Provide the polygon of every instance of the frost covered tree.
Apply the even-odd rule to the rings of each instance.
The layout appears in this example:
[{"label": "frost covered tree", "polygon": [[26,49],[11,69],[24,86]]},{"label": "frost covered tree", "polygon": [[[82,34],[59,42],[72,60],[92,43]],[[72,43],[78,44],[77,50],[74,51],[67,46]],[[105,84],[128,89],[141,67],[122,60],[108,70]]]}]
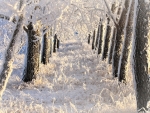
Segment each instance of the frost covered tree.
[{"label": "frost covered tree", "polygon": [[90,40],[91,36],[89,33],[88,38],[88,44],[90,44]]},{"label": "frost covered tree", "polygon": [[95,45],[96,49],[98,47],[99,35],[99,24],[98,26],[97,33]]},{"label": "frost covered tree", "polygon": [[146,110],[148,109],[147,106],[148,101],[150,101],[150,45],[150,34],[149,36],[150,30],[150,19],[149,21],[150,13],[150,9],[149,4],[150,6],[150,1],[142,0],[135,0],[135,5],[136,13],[135,18],[136,19],[137,17],[137,21],[135,20],[135,24],[134,27],[136,27],[135,30],[134,39],[133,43],[134,41],[133,63],[134,70],[136,85],[136,91],[137,103],[137,107],[139,111],[143,111],[145,108]]},{"label": "frost covered tree", "polygon": [[95,49],[95,30],[93,31],[92,42],[92,50]]},{"label": "frost covered tree", "polygon": [[118,25],[116,25],[117,30],[117,34],[116,37],[114,50],[113,57],[112,66],[113,64],[113,75],[114,77],[118,77],[118,71],[119,61],[121,53],[122,45],[122,41],[124,37],[124,34],[125,22],[127,18],[127,12],[129,8],[129,6],[130,0],[126,0],[124,1],[123,2],[123,6],[125,7],[122,7],[122,11],[121,16],[118,22]]},{"label": "frost covered tree", "polygon": [[32,22],[31,21],[27,27],[24,27],[24,29],[26,32],[28,36],[28,44],[27,59],[27,65],[24,72],[23,81],[26,82],[32,81],[34,78],[35,80],[38,73],[39,67],[40,48],[40,42],[38,37],[39,35],[39,31],[36,31],[34,30]]},{"label": "frost covered tree", "polygon": [[12,36],[11,40],[6,52],[5,57],[5,62],[4,62],[2,70],[0,76],[0,94],[1,96],[6,87],[7,83],[12,71],[12,66],[14,59],[14,50],[15,52],[14,48],[16,45],[16,41],[19,36],[19,34],[22,28],[24,16],[22,8],[23,8],[24,0],[20,0],[19,3],[20,1],[19,9],[20,13],[19,18],[17,22],[17,24]]},{"label": "frost covered tree", "polygon": [[110,40],[111,33],[110,20],[109,16],[108,18],[107,16],[107,26],[105,39],[104,44],[103,51],[104,49],[102,56],[102,58],[103,60],[107,58],[108,52],[109,47],[108,49]]},{"label": "frost covered tree", "polygon": [[127,14],[126,24],[124,30],[125,30],[124,34],[123,45],[120,59],[119,64],[118,73],[119,81],[121,82],[125,82],[126,84],[127,80],[127,78],[128,72],[127,74],[129,67],[129,63],[130,59],[128,58],[130,58],[131,48],[131,42],[133,34],[132,31],[133,33],[133,21],[134,9],[133,5],[134,7],[134,0],[131,0],[130,2],[130,6],[128,7],[130,7]]},{"label": "frost covered tree", "polygon": [[54,39],[53,50],[54,54],[56,52],[56,48],[57,38],[57,34],[55,34]]},{"label": "frost covered tree", "polygon": [[57,49],[59,49],[60,43],[60,41],[57,37]]},{"label": "frost covered tree", "polygon": [[50,38],[50,57],[52,57],[53,49],[53,43],[52,32],[52,28],[50,28],[50,32],[49,30],[50,34],[49,33]]},{"label": "frost covered tree", "polygon": [[100,54],[102,50],[102,41],[103,31],[104,25],[102,23],[102,19],[100,20],[99,31],[99,36],[98,49],[98,54]]},{"label": "frost covered tree", "polygon": [[[115,31],[117,31],[116,28],[114,21],[113,24],[111,27],[111,34],[112,32],[111,36],[112,35],[110,40],[110,44],[109,47],[110,45],[108,52],[108,63],[111,64],[112,64],[113,51],[115,43],[116,35],[117,32]],[[112,2],[112,7],[111,8],[112,14],[114,14],[115,16],[116,12],[117,8],[116,7],[116,2],[114,2],[113,4]],[[117,17],[115,17],[115,18],[116,18]]]},{"label": "frost covered tree", "polygon": [[43,39],[44,37],[43,42],[43,47],[42,60],[43,65],[44,64],[48,64],[49,63],[50,51],[50,44],[49,33],[45,33]]},{"label": "frost covered tree", "polygon": [[[104,46],[104,50],[102,56],[103,61],[105,59],[109,56],[109,50],[111,47],[112,49],[114,45],[113,44],[111,41],[113,41],[111,39],[111,35],[112,31],[111,33],[112,29],[111,22],[112,21],[110,17],[107,15],[109,14],[106,15],[107,19],[107,27],[105,39],[104,43],[105,41]],[[116,10],[115,5],[117,4],[113,3],[111,7],[111,11],[113,15],[115,12],[115,8]]]},{"label": "frost covered tree", "polygon": [[113,53],[115,42],[117,31],[115,26],[113,26],[112,31],[112,37],[110,46],[109,50],[108,59],[108,63],[111,64],[112,64]]}]

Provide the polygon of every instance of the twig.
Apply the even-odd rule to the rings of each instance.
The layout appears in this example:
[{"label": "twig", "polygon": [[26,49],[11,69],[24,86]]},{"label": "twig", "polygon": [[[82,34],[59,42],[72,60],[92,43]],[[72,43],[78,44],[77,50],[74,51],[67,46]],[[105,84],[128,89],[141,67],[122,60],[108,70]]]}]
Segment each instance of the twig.
[{"label": "twig", "polygon": [[109,7],[106,1],[107,0],[104,0],[105,3],[109,14],[115,25],[116,26],[118,26],[118,24],[115,20],[113,16]]}]

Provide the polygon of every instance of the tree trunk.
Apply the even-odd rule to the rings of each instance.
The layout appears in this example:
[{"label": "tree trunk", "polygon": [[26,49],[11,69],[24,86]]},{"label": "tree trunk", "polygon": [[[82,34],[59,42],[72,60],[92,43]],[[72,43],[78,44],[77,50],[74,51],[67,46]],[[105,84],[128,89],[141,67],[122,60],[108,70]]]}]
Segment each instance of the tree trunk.
[{"label": "tree trunk", "polygon": [[123,7],[123,9],[120,20],[119,21],[117,28],[117,32],[115,46],[113,58],[113,65],[112,63],[113,67],[113,76],[116,77],[118,76],[118,68],[120,56],[122,47],[122,42],[124,35],[125,22],[127,17],[127,12],[129,8],[129,4],[130,0],[125,0],[125,7]]},{"label": "tree trunk", "polygon": [[104,46],[103,51],[104,49],[102,56],[102,60],[106,59],[108,55],[108,50],[110,41],[111,33],[111,28],[109,24],[110,20],[108,16],[107,21],[108,21],[107,24],[107,28],[105,40],[104,43],[105,41]]},{"label": "tree trunk", "polygon": [[123,49],[121,55],[119,64],[119,68],[118,73],[119,81],[122,82],[126,83],[127,77],[128,68],[129,66],[128,67],[129,62],[129,58],[131,51],[131,41],[132,37],[133,25],[133,21],[134,9],[133,5],[134,7],[134,0],[132,0],[130,4],[130,10],[129,8],[130,14],[129,12],[127,16],[128,18],[126,21],[127,24],[125,29],[126,31],[124,36]]},{"label": "tree trunk", "polygon": [[4,62],[2,71],[0,75],[0,96],[2,96],[2,94],[6,87],[7,83],[12,71],[12,67],[14,59],[14,47],[19,34],[21,28],[23,24],[23,15],[22,15],[18,17],[20,18],[19,19],[15,30],[13,34],[13,36],[11,40],[10,45],[9,45],[5,55],[5,62]]},{"label": "tree trunk", "polygon": [[98,47],[99,35],[99,27],[98,25],[97,34],[95,46],[97,48]]},{"label": "tree trunk", "polygon": [[92,46],[92,50],[95,49],[95,31],[94,29],[93,35]]},{"label": "tree trunk", "polygon": [[50,41],[50,57],[52,57],[53,49],[53,38],[51,36]]},{"label": "tree trunk", "polygon": [[91,36],[89,33],[88,38],[88,44],[90,44],[90,40]]},{"label": "tree trunk", "polygon": [[31,21],[30,24],[26,27],[28,28],[27,30],[24,26],[24,30],[27,32],[28,38],[28,45],[27,60],[27,65],[26,69],[24,73],[23,81],[26,82],[33,81],[31,80],[36,79],[36,75],[38,74],[39,68],[39,64],[40,48],[40,42],[35,35],[37,33],[33,30],[33,26]]},{"label": "tree trunk", "polygon": [[98,54],[101,54],[102,48],[102,41],[103,31],[103,27],[104,27],[101,23],[99,26],[99,43],[98,50]]},{"label": "tree trunk", "polygon": [[48,33],[46,33],[45,35],[44,33],[44,38],[43,51],[42,60],[43,64],[48,64],[49,63],[50,51],[50,41],[48,35]]},{"label": "tree trunk", "polygon": [[[5,55],[5,62],[4,62],[2,70],[0,76],[0,96],[2,96],[3,92],[5,89],[9,78],[12,72],[12,67],[14,59],[14,49],[16,41],[20,32],[21,27],[22,29],[23,21],[23,15],[22,13],[19,17],[16,28],[14,32],[11,40]],[[24,0],[20,0],[20,4],[19,8],[20,6],[19,10],[20,10],[24,2]]]},{"label": "tree trunk", "polygon": [[137,107],[138,111],[140,108],[142,112],[142,108],[147,110],[147,102],[150,101],[150,53],[149,55],[150,47],[150,32],[149,28],[150,22],[149,18],[150,16],[150,8],[149,6],[150,4],[148,3],[144,0],[138,0],[139,3],[136,8],[140,10],[138,10],[136,26],[135,37],[134,51],[133,62],[136,85]]},{"label": "tree trunk", "polygon": [[60,41],[61,40],[57,39],[57,49],[59,49]]},{"label": "tree trunk", "polygon": [[[111,64],[112,64],[113,60],[114,53],[115,49],[116,41],[117,32],[117,28],[116,27],[118,26],[114,26],[113,28],[113,32],[111,41],[110,44],[111,42],[110,46],[111,45],[110,47],[108,59],[108,63]],[[115,12],[116,9],[117,11],[117,15],[121,15],[120,12],[121,14],[121,7],[120,4],[118,8],[115,7],[115,8],[112,8],[112,12],[116,13]],[[119,20],[119,16],[116,18],[117,23]],[[113,6],[114,7],[116,5],[115,2]]]},{"label": "tree trunk", "polygon": [[55,33],[54,40],[53,51],[55,54],[56,50],[56,45],[57,35]]},{"label": "tree trunk", "polygon": [[[107,58],[110,47],[111,39],[111,31],[112,29],[110,25],[110,20],[109,16],[105,15],[107,16],[107,28],[106,35],[104,41],[105,39],[104,43],[104,47],[103,49],[102,60],[103,60]],[[115,1],[112,5],[111,9],[112,13],[114,13],[116,8],[115,5],[116,7]]]},{"label": "tree trunk", "polygon": [[111,35],[113,35],[111,41],[111,42],[110,46],[111,44],[108,57],[108,63],[111,64],[112,64],[112,60],[114,47],[116,38],[117,31],[115,27],[113,27],[112,30],[113,30],[113,34]]},{"label": "tree trunk", "polygon": [[[113,25],[111,28],[111,33],[112,33],[111,37],[110,42],[108,53],[108,63],[111,64],[112,62],[112,58],[114,46],[116,37],[116,29]],[[115,1],[112,5],[111,10],[114,15],[117,8],[116,7],[116,2]]]},{"label": "tree trunk", "polygon": [[53,41],[52,32],[52,28],[50,28],[50,57],[52,57],[53,51]]}]

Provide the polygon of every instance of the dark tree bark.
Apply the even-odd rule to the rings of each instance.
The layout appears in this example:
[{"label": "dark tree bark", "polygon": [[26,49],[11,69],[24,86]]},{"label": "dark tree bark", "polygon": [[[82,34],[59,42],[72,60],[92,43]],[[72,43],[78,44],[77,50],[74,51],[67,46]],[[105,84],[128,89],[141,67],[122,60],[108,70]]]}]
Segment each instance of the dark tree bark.
[{"label": "dark tree bark", "polygon": [[114,47],[116,38],[117,31],[115,27],[113,29],[113,35],[111,41],[111,46],[109,51],[108,62],[110,64],[112,64],[112,60]]},{"label": "dark tree bark", "polygon": [[97,34],[95,46],[97,48],[98,47],[99,35],[99,27],[98,25]]},{"label": "dark tree bark", "polygon": [[24,74],[23,81],[26,82],[33,81],[31,80],[36,79],[36,75],[38,74],[39,68],[39,64],[40,48],[40,43],[39,39],[37,39],[35,35],[37,34],[35,30],[34,32],[33,26],[31,21],[28,26],[26,27],[28,28],[24,27],[24,29],[27,33],[28,37],[28,45],[27,60],[27,66],[24,72]]},{"label": "dark tree bark", "polygon": [[102,60],[106,59],[108,55],[109,44],[110,42],[111,32],[111,28],[109,24],[110,20],[108,16],[107,21],[107,28],[105,40],[104,43],[105,41],[104,46],[103,51],[104,49],[102,56]]},{"label": "dark tree bark", "polygon": [[43,49],[42,62],[44,64],[48,64],[49,63],[50,51],[50,41],[48,35],[48,33],[44,34],[44,40]]},{"label": "dark tree bark", "polygon": [[50,57],[52,57],[53,49],[53,41],[52,32],[52,28],[50,28],[50,35],[49,33],[50,37]]},{"label": "dark tree bark", "polygon": [[57,35],[55,33],[54,39],[53,50],[54,54],[56,51],[56,47]]},{"label": "dark tree bark", "polygon": [[115,46],[113,58],[113,64],[112,62],[113,68],[113,76],[116,77],[118,76],[118,68],[120,56],[122,47],[122,42],[124,34],[125,22],[125,21],[127,17],[127,12],[129,8],[129,4],[130,0],[126,0],[125,3],[125,7],[123,7],[123,9],[120,20],[119,21],[118,26],[116,26],[117,28],[117,32]]},{"label": "dark tree bark", "polygon": [[133,21],[134,9],[133,5],[134,7],[134,0],[132,0],[131,6],[129,7],[132,7],[128,10],[130,10],[129,17],[127,20],[127,25],[125,31],[126,29],[126,33],[124,37],[123,49],[121,55],[119,64],[120,66],[118,67],[120,67],[118,71],[118,73],[119,81],[122,82],[126,83],[127,74],[129,61],[129,56],[131,52],[131,41],[132,37],[133,25]]},{"label": "dark tree bark", "polygon": [[90,40],[91,36],[89,33],[88,38],[88,44],[90,44]]},{"label": "dark tree bark", "polygon": [[57,49],[59,49],[60,41],[57,37]]},{"label": "dark tree bark", "polygon": [[99,26],[99,42],[98,46],[99,44],[98,49],[98,54],[101,54],[102,50],[102,43],[103,31],[103,27],[104,27],[101,23]]},{"label": "dark tree bark", "polygon": [[51,36],[50,41],[50,57],[52,57],[53,49],[53,38]]},{"label": "dark tree bark", "polygon": [[147,110],[147,102],[150,101],[150,61],[149,63],[150,57],[149,53],[150,47],[150,32],[149,27],[150,19],[149,21],[150,13],[150,8],[149,6],[150,4],[148,3],[144,0],[138,0],[139,3],[138,4],[137,9],[140,9],[138,10],[136,26],[135,37],[134,52],[133,61],[134,70],[136,85],[137,107],[139,111],[140,108],[142,112],[142,108]]},{"label": "dark tree bark", "polygon": [[93,35],[92,46],[92,50],[95,49],[95,31],[94,29]]}]

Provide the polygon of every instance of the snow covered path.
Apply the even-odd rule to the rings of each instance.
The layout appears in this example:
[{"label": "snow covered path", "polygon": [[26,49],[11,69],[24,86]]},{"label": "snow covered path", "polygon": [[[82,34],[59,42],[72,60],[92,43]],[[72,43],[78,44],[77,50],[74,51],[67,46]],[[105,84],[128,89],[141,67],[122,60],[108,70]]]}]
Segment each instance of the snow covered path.
[{"label": "snow covered path", "polygon": [[53,54],[53,56],[50,60],[50,64],[46,65],[40,65],[40,72],[39,76],[36,80],[29,84],[23,83],[21,80],[21,75],[22,71],[19,65],[21,65],[20,61],[23,57],[23,55],[18,56],[16,61],[14,65],[14,71],[10,79],[5,92],[0,103],[0,112],[5,113],[136,113],[136,105],[134,92],[132,84],[126,86],[122,84],[118,85],[117,80],[112,78],[111,71],[111,67],[106,62],[99,60],[101,59],[96,57],[98,56],[91,51],[91,46],[84,42],[78,39],[68,40],[66,42],[62,42],[60,48],[56,54]]}]

